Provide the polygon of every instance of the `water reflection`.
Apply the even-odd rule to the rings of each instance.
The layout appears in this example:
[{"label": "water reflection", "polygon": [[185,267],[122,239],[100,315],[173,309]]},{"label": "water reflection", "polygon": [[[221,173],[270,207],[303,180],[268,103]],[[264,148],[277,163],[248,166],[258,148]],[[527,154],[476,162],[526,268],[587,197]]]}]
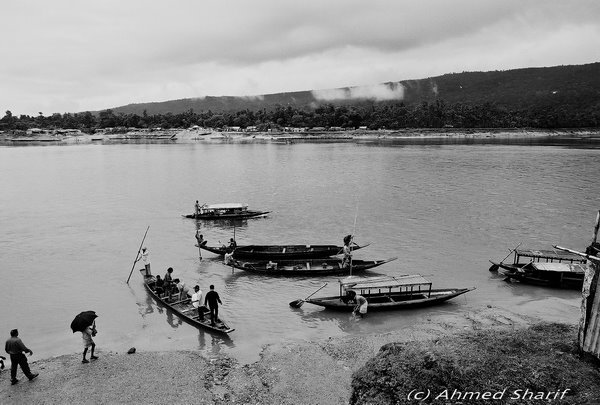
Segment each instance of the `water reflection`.
[{"label": "water reflection", "polygon": [[154,308],[153,304],[154,302],[150,296],[146,295],[145,305],[139,304],[140,314],[144,317],[149,314],[154,313]]},{"label": "water reflection", "polygon": [[[220,354],[222,351],[223,347],[234,348],[235,344],[230,336],[226,334],[212,334],[203,330],[199,330],[198,337],[198,349],[204,350],[208,353],[215,355]],[[207,341],[210,343],[207,346]]]},{"label": "water reflection", "polygon": [[166,315],[167,320],[167,323],[174,329],[179,327],[183,322],[182,320],[179,316],[175,315],[173,311],[168,308],[166,308],[167,316]]},{"label": "water reflection", "polygon": [[264,217],[255,217],[244,219],[241,218],[237,219],[216,219],[208,220],[202,219],[184,218],[184,220],[194,222],[196,226],[196,229],[219,230],[232,231],[233,228],[248,228],[248,221],[254,221],[260,219]]}]

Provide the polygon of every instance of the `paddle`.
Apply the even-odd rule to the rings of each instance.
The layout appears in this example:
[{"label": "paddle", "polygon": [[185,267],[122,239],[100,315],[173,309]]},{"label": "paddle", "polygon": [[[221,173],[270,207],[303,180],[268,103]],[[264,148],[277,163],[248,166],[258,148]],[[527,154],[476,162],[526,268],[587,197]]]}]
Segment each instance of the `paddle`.
[{"label": "paddle", "polygon": [[[509,257],[522,243],[521,241],[515,248],[511,250],[510,251],[507,256],[500,261],[500,263],[501,263]],[[498,270],[499,269],[499,265],[497,264],[492,264],[492,266],[490,266],[489,271],[494,272]]]},{"label": "paddle", "polygon": [[135,258],[133,263],[132,268],[126,283],[128,284],[129,281],[134,269],[135,265],[135,264],[137,261],[144,242],[148,231],[149,230],[149,226],[148,226],[141,243]]},{"label": "paddle", "polygon": [[329,283],[324,283],[321,287],[311,294],[304,299],[301,299],[290,302],[289,305],[290,306],[294,308],[300,308],[306,300],[310,298],[311,296],[315,294],[327,285]]}]

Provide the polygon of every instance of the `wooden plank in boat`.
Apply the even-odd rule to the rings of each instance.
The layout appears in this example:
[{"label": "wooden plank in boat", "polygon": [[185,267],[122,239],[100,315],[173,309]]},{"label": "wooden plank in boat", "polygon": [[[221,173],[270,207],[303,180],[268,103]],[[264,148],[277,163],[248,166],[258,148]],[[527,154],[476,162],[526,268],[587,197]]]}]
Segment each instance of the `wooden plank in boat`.
[{"label": "wooden plank in boat", "polygon": [[587,265],[575,263],[553,262],[546,263],[540,262],[532,262],[529,266],[533,267],[536,270],[540,271],[555,272],[575,273],[584,274]]}]

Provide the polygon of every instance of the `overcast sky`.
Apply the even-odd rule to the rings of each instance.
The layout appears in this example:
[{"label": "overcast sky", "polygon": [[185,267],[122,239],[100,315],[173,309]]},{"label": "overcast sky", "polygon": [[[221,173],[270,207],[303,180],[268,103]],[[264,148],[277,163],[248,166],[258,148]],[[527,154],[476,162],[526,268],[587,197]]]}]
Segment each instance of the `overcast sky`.
[{"label": "overcast sky", "polygon": [[527,67],[592,63],[600,61],[600,0],[410,0],[171,0],[97,0],[9,0],[2,3],[0,10],[0,118],[7,109],[18,116],[99,110],[134,103],[222,95],[247,96],[290,91],[325,89],[424,78],[453,72],[499,70]]}]

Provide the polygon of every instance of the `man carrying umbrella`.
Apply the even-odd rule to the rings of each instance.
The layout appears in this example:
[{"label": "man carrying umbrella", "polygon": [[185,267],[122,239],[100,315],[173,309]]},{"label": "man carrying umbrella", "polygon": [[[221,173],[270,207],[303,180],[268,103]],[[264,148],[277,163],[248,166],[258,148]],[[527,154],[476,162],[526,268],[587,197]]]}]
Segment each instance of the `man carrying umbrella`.
[{"label": "man carrying umbrella", "polygon": [[91,354],[90,358],[93,360],[97,359],[98,357],[94,355],[95,343],[92,338],[97,332],[95,325],[95,319],[97,316],[94,311],[84,311],[77,315],[71,323],[71,327],[74,333],[78,331],[82,333],[83,343],[84,347],[82,363],[90,363],[86,358],[88,349],[91,348]]},{"label": "man carrying umbrella", "polygon": [[82,363],[89,363],[89,360],[86,359],[86,355],[89,347],[91,349],[91,353],[90,359],[94,360],[99,358],[93,354],[96,346],[94,340],[91,338],[96,335],[97,332],[95,327],[95,323],[91,324],[82,332],[83,343],[84,347]]},{"label": "man carrying umbrella", "polygon": [[17,366],[20,366],[24,374],[31,380],[35,379],[40,374],[36,373],[31,373],[25,353],[34,354],[31,350],[25,346],[21,339],[18,336],[18,329],[13,329],[10,333],[11,337],[5,342],[5,351],[10,355],[11,363],[11,384],[14,385],[20,381],[16,378]]}]

